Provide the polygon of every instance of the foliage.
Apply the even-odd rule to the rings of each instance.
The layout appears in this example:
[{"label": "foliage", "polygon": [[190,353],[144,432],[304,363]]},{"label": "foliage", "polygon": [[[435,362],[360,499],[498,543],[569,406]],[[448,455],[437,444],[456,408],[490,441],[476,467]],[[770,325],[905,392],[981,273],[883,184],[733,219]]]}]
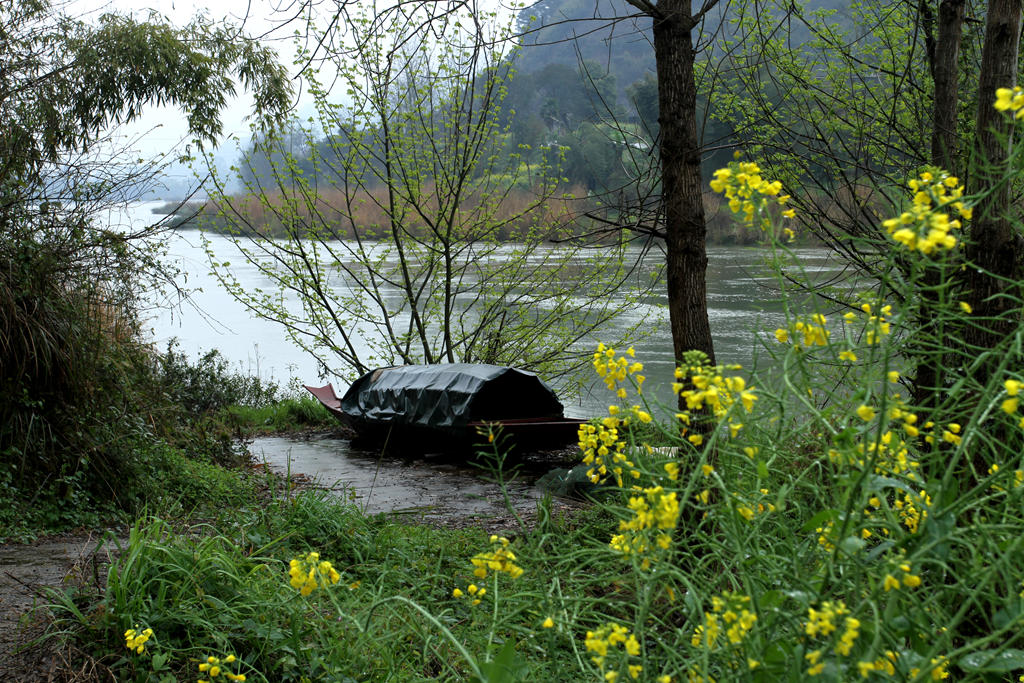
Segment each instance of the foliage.
[{"label": "foliage", "polygon": [[[908,208],[883,226],[890,246],[883,259],[907,259],[909,276],[861,292],[862,306],[835,320],[802,297],[787,302],[787,321],[764,341],[777,366],[770,375],[745,378],[734,368],[709,367],[706,357],[690,353],[675,372],[683,410],[648,404],[641,360],[600,346],[592,364],[614,397],[606,418],[580,430],[590,474],[618,493],[593,504],[596,514],[576,520],[554,519],[546,502],[539,504],[537,525],[505,537],[408,527],[335,511],[340,504],[307,495],[252,512],[230,531],[171,538],[157,521],[136,528],[130,550],[112,569],[104,610],[83,610],[66,597],[62,607],[91,650],[126,671],[147,665],[138,655],[121,656],[123,630],[149,628],[179,667],[206,651],[236,653],[250,680],[288,680],[320,676],[379,679],[746,681],[809,680],[1006,680],[1024,674],[1021,563],[1024,552],[1024,424],[1019,407],[1024,383],[1024,323],[996,348],[962,351],[959,341],[936,352],[949,386],[938,404],[914,405],[901,386],[906,343],[939,344],[978,322],[949,286],[915,299],[928,269],[939,268],[947,278],[958,269],[966,238],[953,222],[969,219],[976,196],[960,196],[950,175],[931,171],[910,179]],[[289,560],[301,561],[313,549],[331,562],[313,567],[314,586],[305,597],[289,585]],[[781,281],[801,264],[781,241],[768,240]],[[674,449],[647,448],[631,427],[657,428]],[[779,201],[772,183],[745,182],[755,204]],[[1020,145],[1010,158],[1017,178],[1024,170]],[[937,333],[917,308],[950,332]],[[739,217],[760,221],[739,202]],[[708,421],[710,429],[691,430],[696,421]],[[902,294],[895,305],[885,293]]]},{"label": "foliage", "polygon": [[52,164],[69,153],[85,152],[101,140],[110,125],[135,119],[147,103],[179,105],[186,113],[191,134],[211,142],[221,131],[219,112],[235,89],[231,76],[236,76],[255,96],[262,125],[269,125],[288,108],[290,94],[283,68],[276,64],[273,52],[241,35],[230,26],[217,26],[200,19],[179,30],[153,18],[144,22],[113,13],[103,14],[95,25],[68,17],[45,0],[5,1],[0,5],[0,21],[6,45],[1,105],[8,126],[0,140],[5,162],[0,170],[0,182],[5,198],[2,211],[24,213],[37,208],[10,203],[14,197],[42,200],[46,184],[59,191],[62,201],[100,196],[111,191],[110,179],[97,175],[100,187],[90,187],[78,177],[56,173]]},{"label": "foliage", "polygon": [[231,406],[262,408],[276,402],[282,395],[276,383],[267,382],[256,376],[230,371],[228,361],[215,349],[205,352],[194,363],[189,361],[184,354],[177,350],[177,340],[171,340],[166,351],[157,357],[159,382],[170,401],[192,414],[201,415],[219,411]]},{"label": "foliage", "polygon": [[[41,520],[50,527],[91,520],[96,510],[128,505],[139,449],[146,450],[160,430],[171,431],[180,415],[157,416],[168,404],[154,392],[160,377],[155,354],[142,343],[138,313],[145,294],[174,276],[160,264],[159,226],[138,230],[103,226],[107,209],[145,173],[109,146],[109,126],[136,118],[145,104],[168,103],[185,109],[192,135],[207,142],[220,132],[219,111],[233,89],[232,74],[254,93],[264,125],[280,117],[288,103],[289,91],[283,69],[270,59],[272,52],[231,29],[199,20],[179,30],[157,20],[145,22],[106,13],[93,24],[69,18],[45,1],[0,2],[0,33],[4,47],[0,69],[0,110],[6,123],[0,137],[0,373],[0,481],[4,481],[5,523],[20,524],[40,497],[54,501]],[[223,434],[206,440],[224,447]]]},{"label": "foliage", "polygon": [[99,385],[97,390],[112,392],[113,399],[132,403],[119,405],[107,397],[93,398],[92,408],[108,412],[70,417],[78,429],[90,430],[64,442],[64,448],[47,458],[40,445],[27,440],[25,449],[11,447],[6,451],[0,478],[0,538],[26,537],[40,530],[55,530],[78,526],[95,526],[141,507],[177,513],[208,512],[226,503],[239,503],[253,492],[250,485],[225,471],[224,466],[238,466],[247,455],[238,438],[244,423],[227,410],[260,411],[287,416],[278,420],[284,425],[305,424],[303,418],[315,413],[315,406],[273,407],[266,402],[278,392],[250,377],[228,372],[224,361],[213,351],[192,364],[171,345],[163,356],[145,348],[99,346],[116,357],[107,375],[108,383]]},{"label": "foliage", "polygon": [[291,432],[316,428],[334,428],[338,426],[337,419],[317,400],[309,396],[305,396],[298,398],[285,398],[272,404],[259,407],[234,405],[228,408],[231,424],[237,427],[247,434],[256,433],[272,433]]},{"label": "foliage", "polygon": [[[932,157],[934,89],[934,3],[905,4],[874,1],[846,6],[833,3],[732,4],[719,50],[723,88],[716,100],[715,116],[734,124],[737,143],[761,160],[763,168],[795,195],[802,225],[859,267],[871,273],[888,262],[875,256],[885,240],[878,224],[899,204],[903,178],[911,171],[936,162]],[[982,33],[974,22],[966,24],[961,52],[955,132],[960,153],[949,173],[966,175],[972,114],[977,111],[977,75]],[[967,3],[970,16],[984,13],[977,4]]]},{"label": "foliage", "polygon": [[[386,9],[367,7],[342,17],[353,48],[342,50],[324,65],[319,55],[299,55],[311,64],[304,74],[317,105],[316,123],[264,143],[276,149],[270,160],[271,178],[252,173],[247,198],[217,197],[218,221],[229,225],[240,254],[270,281],[259,290],[244,289],[221,254],[210,254],[213,268],[231,293],[254,313],[282,324],[292,342],[317,359],[324,373],[350,378],[381,365],[448,362],[484,362],[528,368],[552,379],[571,374],[582,365],[581,343],[655,283],[636,279],[625,245],[617,240],[592,249],[573,241],[550,243],[573,235],[563,226],[573,218],[573,206],[558,197],[558,150],[548,162],[526,163],[526,150],[511,145],[499,115],[510,70],[501,47],[508,36],[493,16],[471,16],[461,9],[436,20],[451,28],[452,39],[439,44],[424,16],[432,5],[419,4]],[[320,83],[318,75],[329,68],[339,74],[330,88]],[[313,170],[307,174],[290,145],[302,149]],[[261,238],[260,224],[274,224],[274,241]],[[531,175],[529,191],[514,191],[524,172]],[[632,290],[624,303],[612,295],[624,285]],[[350,98],[345,105],[335,102],[341,91]],[[329,131],[328,137],[317,141],[315,131]]]}]

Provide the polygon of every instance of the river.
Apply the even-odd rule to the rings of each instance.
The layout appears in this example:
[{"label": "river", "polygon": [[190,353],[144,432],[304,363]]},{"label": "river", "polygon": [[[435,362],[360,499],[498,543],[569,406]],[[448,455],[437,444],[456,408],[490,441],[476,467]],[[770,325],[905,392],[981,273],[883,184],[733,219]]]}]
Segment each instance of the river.
[{"label": "river", "polygon": [[[254,457],[280,472],[303,473],[355,500],[366,512],[398,512],[414,518],[450,523],[475,518],[496,530],[512,524],[503,496],[488,474],[466,463],[436,458],[395,458],[353,449],[348,442],[327,436],[304,439],[274,437],[258,439],[249,447]],[[332,381],[340,394],[348,384],[338,377],[319,377],[316,363],[292,345],[279,325],[256,316],[231,297],[212,276],[199,232],[181,231],[167,237],[167,261],[181,272],[178,285],[192,291],[190,299],[180,306],[168,306],[172,301],[155,300],[147,325],[152,340],[162,348],[175,337],[182,351],[193,357],[217,348],[236,370],[295,387]],[[762,343],[774,343],[772,332],[783,319],[775,276],[765,262],[764,248],[719,246],[708,249],[708,311],[719,363],[738,363],[748,369],[757,364]],[[628,311],[606,331],[604,342],[639,322],[651,333],[636,345],[636,357],[645,364],[645,395],[667,405],[674,402],[670,387],[674,366],[671,338],[665,313],[666,295],[658,294]],[[553,464],[543,461],[519,468],[508,488],[511,503],[520,515],[530,516],[541,493],[536,482]],[[229,261],[243,288],[269,287],[270,282],[240,256],[227,238],[213,234],[210,247],[218,262]],[[795,251],[804,272],[818,282],[829,282],[841,269],[841,264],[824,249],[804,248]],[[594,388],[566,404],[566,413],[577,418],[606,414],[609,396],[596,377]],[[110,220],[112,224],[146,225],[158,219],[151,212],[160,203],[140,203]]]},{"label": "river", "polygon": [[[163,348],[171,338],[177,338],[181,349],[192,357],[216,347],[236,370],[291,385],[333,383],[340,393],[348,383],[337,377],[319,377],[316,363],[289,342],[281,326],[254,315],[224,291],[210,273],[207,257],[197,230],[181,231],[168,238],[168,258],[182,273],[180,284],[193,292],[190,300],[180,307],[154,309],[147,325],[153,341]],[[776,277],[765,264],[766,250],[756,247],[715,246],[708,249],[707,301],[718,362],[742,364],[746,369],[757,363],[758,350],[782,320]],[[636,345],[637,358],[644,363],[648,394],[664,403],[670,402],[674,362],[665,306],[668,298],[659,293],[641,305],[633,308],[607,329],[604,339],[593,338],[592,343],[616,338],[621,331],[639,322],[649,330],[649,336]],[[227,237],[211,235],[211,248],[218,261],[229,261],[243,288],[270,287],[271,283],[239,255]],[[823,283],[840,271],[841,264],[823,248],[802,248],[794,251],[805,271]],[[586,417],[604,413],[608,397],[602,385],[596,382],[594,388],[577,398],[566,401],[566,413],[571,416]],[[157,203],[144,203],[131,206],[131,220],[135,223],[154,220],[151,210]]]}]

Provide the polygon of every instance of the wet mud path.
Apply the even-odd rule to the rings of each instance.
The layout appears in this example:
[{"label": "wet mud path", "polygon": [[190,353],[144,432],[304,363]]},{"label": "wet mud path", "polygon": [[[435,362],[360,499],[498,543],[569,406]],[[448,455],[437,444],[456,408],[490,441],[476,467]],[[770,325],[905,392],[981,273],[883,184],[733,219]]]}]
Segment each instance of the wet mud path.
[{"label": "wet mud path", "polygon": [[[407,521],[449,525],[477,525],[486,528],[513,517],[494,473],[483,463],[473,463],[464,458],[439,455],[416,457],[399,457],[355,449],[344,439],[315,435],[303,440],[279,437],[259,438],[249,446],[255,463],[263,463],[281,475],[300,473],[313,479],[317,485],[349,498],[367,514],[388,513],[400,515]],[[544,493],[536,481],[553,468],[563,464],[564,456],[546,454],[521,458],[510,462],[504,475],[510,504],[519,515],[531,516]]]},{"label": "wet mud path", "polygon": [[41,606],[49,601],[43,592],[48,588],[59,590],[73,581],[96,580],[106,575],[106,568],[118,542],[123,543],[127,535],[123,532],[87,532],[63,534],[30,544],[14,544],[0,545],[0,681],[41,681],[68,680],[70,671],[61,653],[52,643],[39,645],[32,642],[42,636],[49,622],[49,615]]}]

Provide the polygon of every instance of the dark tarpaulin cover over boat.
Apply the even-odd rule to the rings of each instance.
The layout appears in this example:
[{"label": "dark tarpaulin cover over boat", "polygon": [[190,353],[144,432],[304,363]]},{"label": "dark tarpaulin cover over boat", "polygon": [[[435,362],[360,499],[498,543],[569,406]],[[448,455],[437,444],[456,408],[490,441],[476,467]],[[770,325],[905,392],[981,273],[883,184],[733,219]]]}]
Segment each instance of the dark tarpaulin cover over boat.
[{"label": "dark tarpaulin cover over boat", "polygon": [[472,422],[529,418],[562,418],[563,408],[554,391],[534,373],[513,368],[484,364],[456,363],[452,364],[412,365],[378,369],[364,375],[354,382],[341,400],[340,409],[357,429],[373,425],[403,426],[445,431],[465,429]]}]

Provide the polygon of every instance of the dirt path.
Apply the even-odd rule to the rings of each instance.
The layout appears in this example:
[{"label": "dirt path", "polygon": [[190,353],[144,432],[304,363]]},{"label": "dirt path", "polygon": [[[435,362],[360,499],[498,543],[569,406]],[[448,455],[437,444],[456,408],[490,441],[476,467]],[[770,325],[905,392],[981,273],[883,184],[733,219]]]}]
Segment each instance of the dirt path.
[{"label": "dirt path", "polygon": [[104,576],[112,548],[102,540],[110,533],[91,531],[50,537],[32,544],[14,544],[0,545],[0,681],[64,681],[70,677],[64,660],[52,644],[41,646],[31,644],[42,635],[48,623],[48,613],[40,606],[49,601],[43,595],[43,587],[59,589],[72,581]]}]

